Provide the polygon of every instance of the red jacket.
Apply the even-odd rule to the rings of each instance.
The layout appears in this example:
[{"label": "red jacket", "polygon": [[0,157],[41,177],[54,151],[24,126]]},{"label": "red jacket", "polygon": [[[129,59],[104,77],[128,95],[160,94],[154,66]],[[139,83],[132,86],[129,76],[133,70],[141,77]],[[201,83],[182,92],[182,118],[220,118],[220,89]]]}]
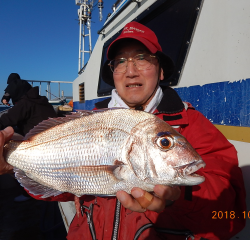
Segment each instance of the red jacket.
[{"label": "red jacket", "polygon": [[[163,239],[179,240],[187,238],[183,236],[162,233],[156,230],[162,229],[181,230],[189,230],[194,233],[196,239],[204,239],[223,240],[229,239],[245,227],[245,222],[244,216],[242,212],[246,210],[244,184],[241,170],[238,166],[237,153],[234,147],[201,113],[197,111],[189,104],[184,108],[182,103],[175,91],[169,88],[164,94],[164,97],[155,114],[173,126],[177,126],[177,130],[187,139],[200,155],[206,164],[205,168],[199,170],[199,174],[205,176],[206,181],[197,186],[189,187],[182,187],[181,196],[173,205],[167,207],[160,213],[149,211],[143,213],[133,212],[121,206],[120,210],[116,211],[117,200],[116,197],[104,197],[84,196],[80,199],[84,200],[83,205],[88,207],[93,203],[93,212],[92,216],[94,225],[94,232],[98,240],[104,240],[117,239],[121,240],[146,239],[150,240]],[[90,210],[83,209],[84,214],[79,219],[75,217],[70,225],[67,240],[75,240],[92,239],[92,237],[86,213]],[[66,201],[73,200],[73,195],[66,193],[56,197],[52,197],[45,200],[60,201]],[[136,233],[140,228],[141,234],[138,233],[138,238],[135,238]],[[107,99],[100,105],[107,105]],[[114,219],[118,219],[118,224],[117,226]],[[34,197],[39,199],[39,195]],[[166,106],[166,102],[170,103]]]}]

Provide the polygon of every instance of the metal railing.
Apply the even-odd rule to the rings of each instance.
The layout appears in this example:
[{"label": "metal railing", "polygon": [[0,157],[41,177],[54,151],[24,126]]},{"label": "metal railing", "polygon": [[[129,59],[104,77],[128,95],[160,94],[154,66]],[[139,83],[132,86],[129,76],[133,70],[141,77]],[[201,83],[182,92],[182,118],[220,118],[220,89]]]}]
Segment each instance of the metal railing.
[{"label": "metal railing", "polygon": [[[27,80],[33,87],[33,83],[39,83],[39,94],[41,95],[42,82],[43,83],[47,83],[47,97],[50,101],[51,99],[51,94],[53,97],[53,94],[51,92],[51,83],[57,83],[58,85],[58,98],[65,97],[62,91],[62,95],[61,93],[60,86],[61,82],[63,84],[73,84],[73,82],[65,81],[50,81],[34,80]],[[65,98],[73,98],[73,96],[68,96]]]}]

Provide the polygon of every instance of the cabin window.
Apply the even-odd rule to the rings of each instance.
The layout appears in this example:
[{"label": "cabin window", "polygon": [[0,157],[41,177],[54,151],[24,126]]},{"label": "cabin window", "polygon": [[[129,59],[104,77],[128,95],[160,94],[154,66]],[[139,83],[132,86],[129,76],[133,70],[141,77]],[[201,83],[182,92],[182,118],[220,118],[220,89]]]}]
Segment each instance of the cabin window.
[{"label": "cabin window", "polygon": [[[171,57],[175,64],[175,70],[168,83],[160,84],[167,86],[173,86],[177,85],[184,63],[186,57],[188,52],[188,48],[191,41],[191,37],[195,27],[196,22],[201,5],[202,0],[194,0],[190,1],[184,0],[159,0],[151,6],[148,10],[144,12],[135,19],[133,20],[139,22],[145,25],[151,29],[155,32],[158,38],[160,45],[162,46],[163,52]],[[102,80],[100,71],[99,83],[97,92],[98,96],[105,96],[109,95],[114,87],[107,84]],[[106,41],[104,45],[103,50],[102,65],[107,60],[106,55],[107,50],[109,45],[120,33],[119,31],[116,35]]]},{"label": "cabin window", "polygon": [[80,103],[84,103],[85,101],[85,90],[84,83],[80,83],[82,84],[79,84],[79,101]]}]

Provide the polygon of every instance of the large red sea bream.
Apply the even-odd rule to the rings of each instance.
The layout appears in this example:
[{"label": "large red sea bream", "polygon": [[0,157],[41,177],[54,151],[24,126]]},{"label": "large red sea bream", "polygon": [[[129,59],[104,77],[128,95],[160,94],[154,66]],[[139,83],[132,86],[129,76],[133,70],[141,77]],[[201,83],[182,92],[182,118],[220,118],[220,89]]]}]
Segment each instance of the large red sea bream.
[{"label": "large red sea bream", "polygon": [[154,115],[146,112],[127,109],[113,109],[98,111],[86,111],[78,112],[63,118],[50,119],[42,122],[27,134],[24,141],[11,141],[4,146],[4,153],[6,161],[15,167],[16,177],[22,185],[33,194],[47,197],[65,192],[69,192],[77,196],[81,196],[85,194],[98,195],[115,195],[117,191],[123,190],[129,193],[133,187],[139,187],[151,192],[156,184],[171,185],[195,185],[203,182],[205,178],[194,173],[199,169],[205,166],[203,160],[182,135],[177,132],[169,125]]}]

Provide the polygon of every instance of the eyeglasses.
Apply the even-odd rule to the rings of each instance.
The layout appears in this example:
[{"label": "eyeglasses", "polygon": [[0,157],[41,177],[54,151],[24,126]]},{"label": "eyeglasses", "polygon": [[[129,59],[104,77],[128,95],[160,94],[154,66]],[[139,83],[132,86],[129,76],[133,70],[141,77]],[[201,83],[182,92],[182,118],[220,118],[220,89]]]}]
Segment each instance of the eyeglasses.
[{"label": "eyeglasses", "polygon": [[148,54],[139,54],[131,58],[118,58],[110,61],[109,65],[112,72],[115,73],[125,73],[127,69],[128,62],[132,61],[137,70],[144,70],[149,69],[152,64],[154,58],[155,60],[156,56]]}]

